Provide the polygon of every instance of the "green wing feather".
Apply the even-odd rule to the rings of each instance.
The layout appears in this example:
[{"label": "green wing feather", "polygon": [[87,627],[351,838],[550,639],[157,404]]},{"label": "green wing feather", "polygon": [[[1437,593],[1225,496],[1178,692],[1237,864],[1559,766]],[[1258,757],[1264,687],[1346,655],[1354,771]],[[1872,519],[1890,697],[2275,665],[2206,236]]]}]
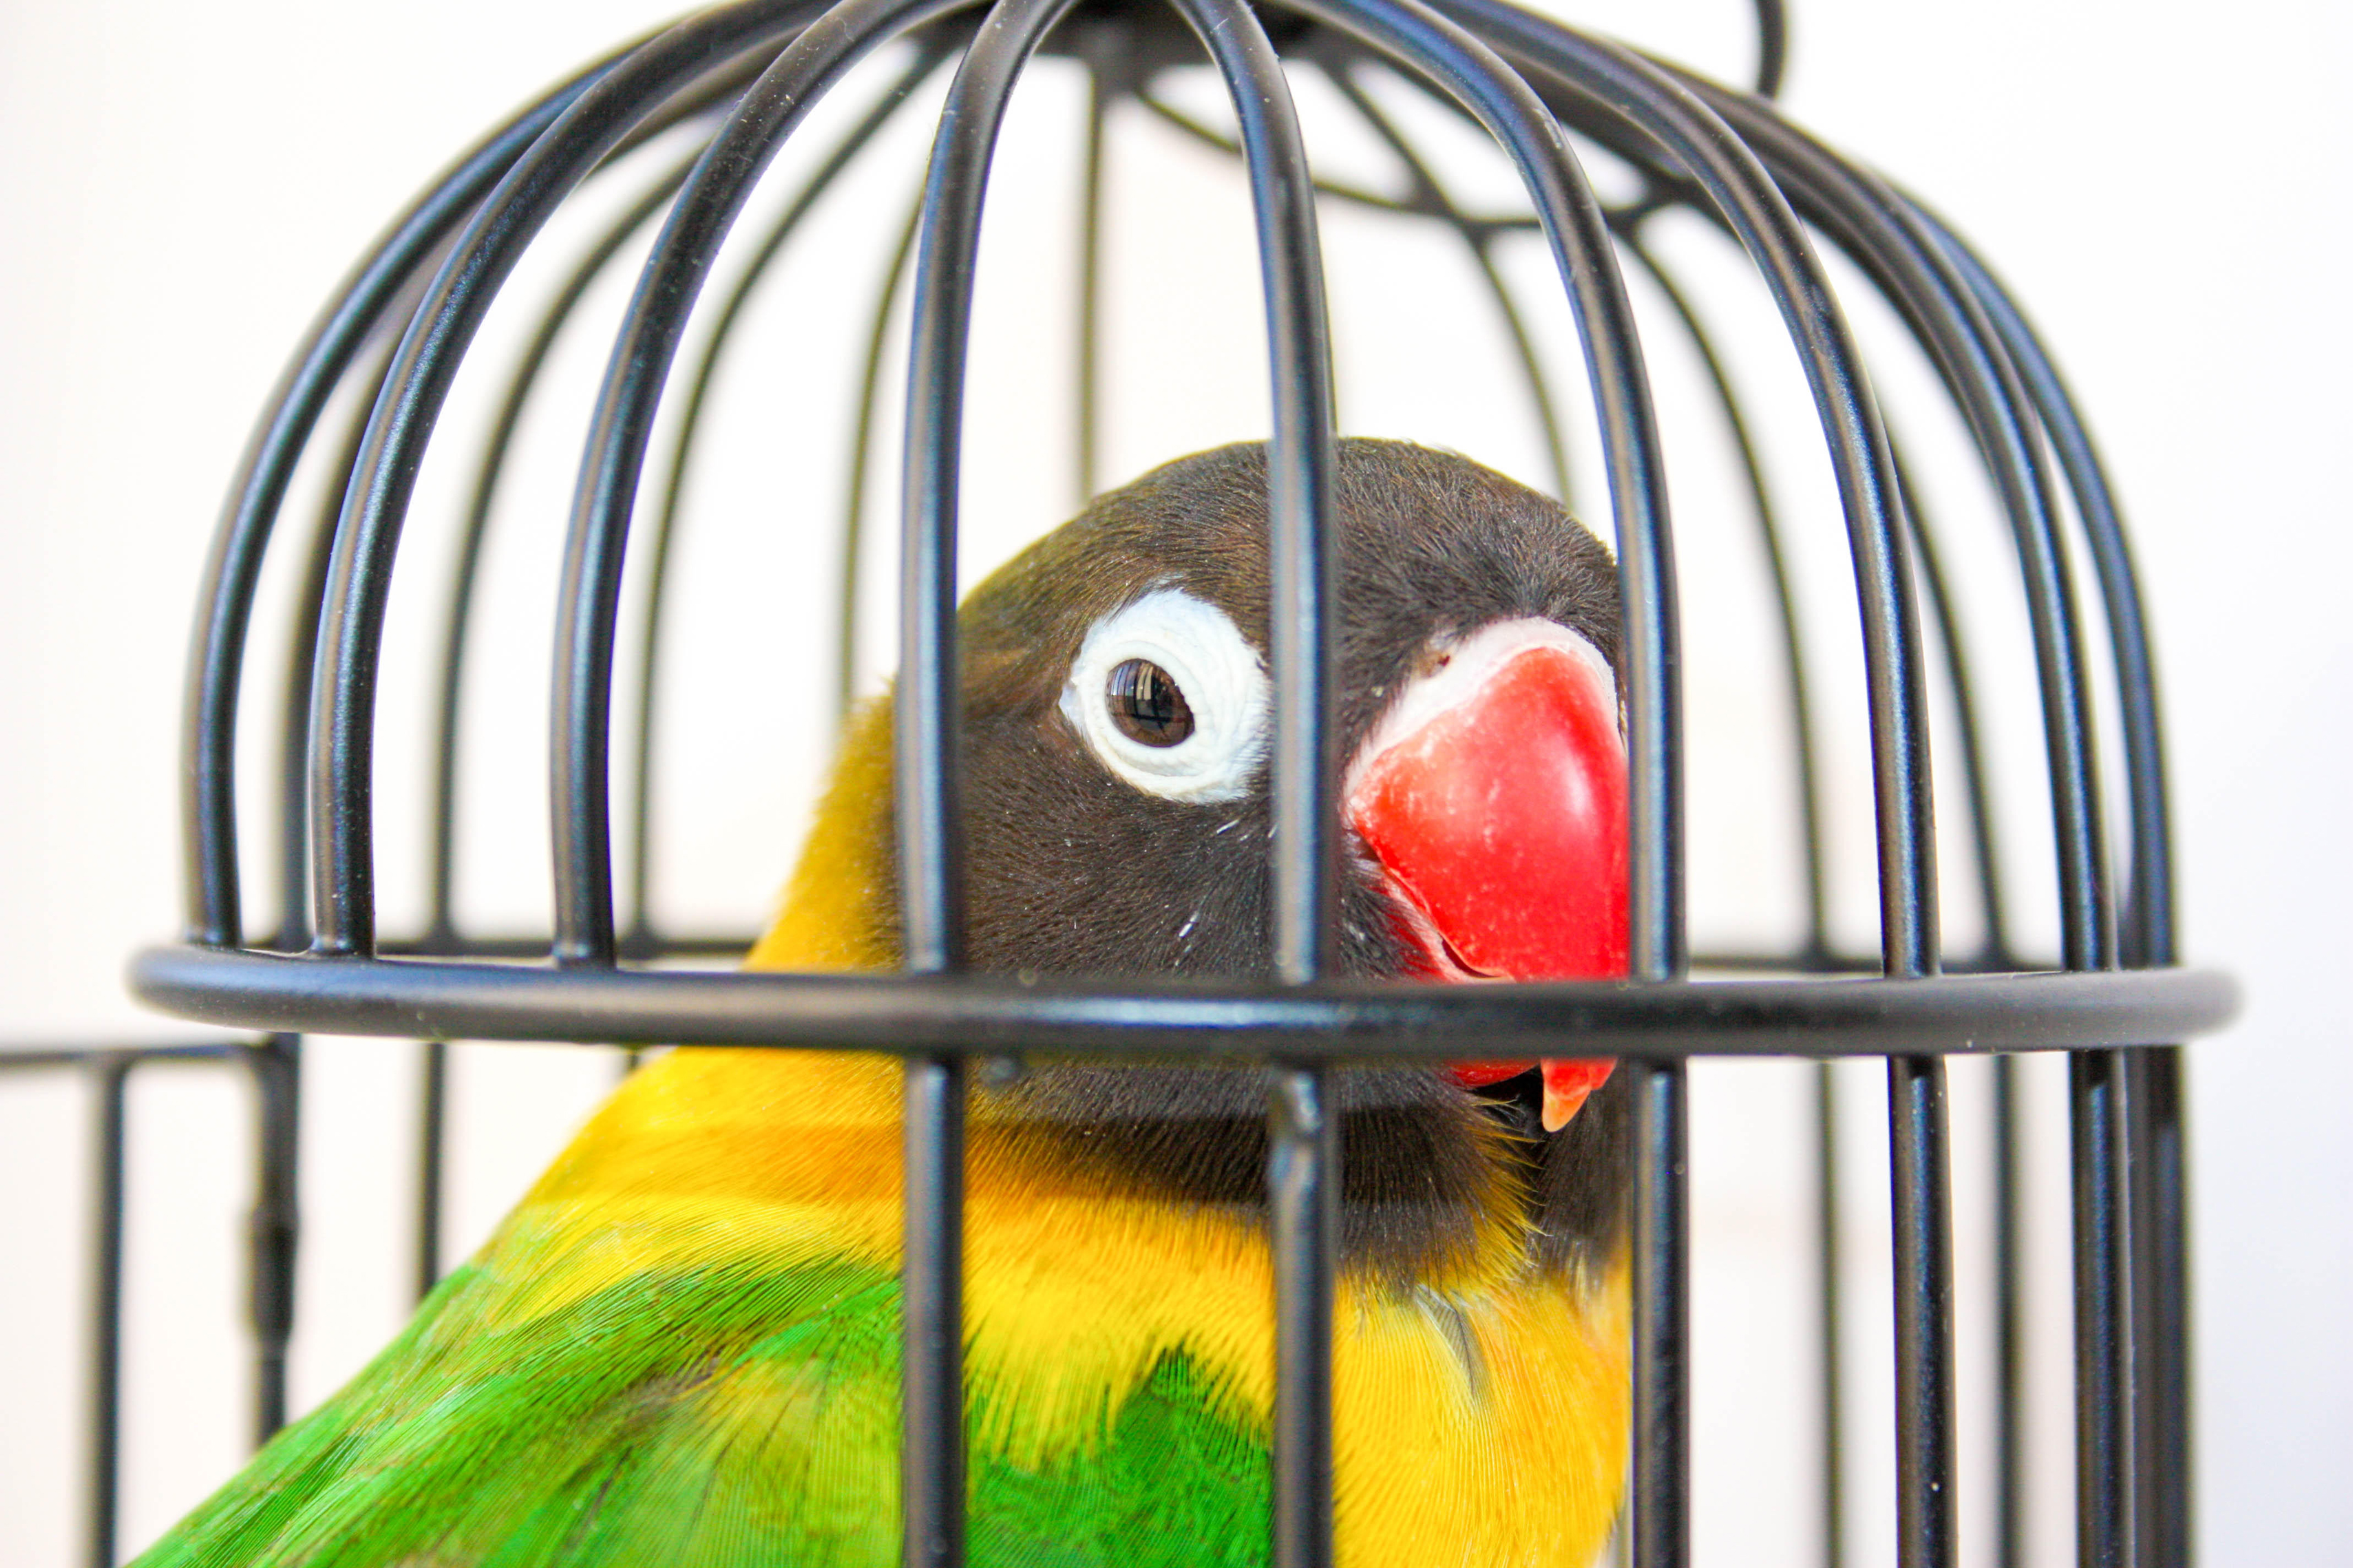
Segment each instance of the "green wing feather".
[{"label": "green wing feather", "polygon": [[[661,1564],[668,1568],[863,1568],[897,1563],[899,1283],[873,1268],[846,1263],[767,1271],[745,1265],[634,1277],[544,1313],[508,1321],[511,1295],[483,1266],[470,1265],[443,1282],[407,1330],[334,1399],[280,1435],[242,1474],[142,1556],[134,1568],[543,1568]],[[1028,1470],[976,1450],[970,1480],[969,1557],[976,1568],[1151,1568],[1157,1564],[1256,1565],[1266,1560],[1269,1451],[1180,1353],[1163,1360],[1111,1419],[1100,1443]],[[970,1428],[982,1430],[989,1393],[971,1389]]]}]

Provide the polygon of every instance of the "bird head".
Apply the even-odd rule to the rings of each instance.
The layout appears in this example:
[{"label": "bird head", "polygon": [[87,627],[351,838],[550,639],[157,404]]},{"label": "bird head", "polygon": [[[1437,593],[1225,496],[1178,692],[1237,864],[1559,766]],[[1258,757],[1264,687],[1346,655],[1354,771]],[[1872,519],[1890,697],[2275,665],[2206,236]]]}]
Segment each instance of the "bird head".
[{"label": "bird head", "polygon": [[[982,972],[1091,976],[1266,974],[1271,955],[1269,562],[1266,449],[1246,443],[1184,458],[1100,499],[975,588],[962,610],[968,958]],[[1467,459],[1398,442],[1342,441],[1332,491],[1339,533],[1338,715],[1345,833],[1336,968],[1347,976],[1466,982],[1616,976],[1627,960],[1626,773],[1614,675],[1619,600],[1610,553],[1556,503]],[[1354,1070],[1341,1077],[1350,1239],[1409,1258],[1436,1241],[1426,1197],[1472,1181],[1480,1129],[1515,1113],[1528,1134],[1560,1133],[1545,1161],[1566,1169],[1613,1162],[1623,1121],[1609,1095],[1577,1116],[1609,1075],[1609,1063],[1569,1060]],[[1150,1184],[1207,1198],[1256,1201],[1262,1112],[1247,1076],[1219,1068],[1135,1069],[1063,1063],[1036,1068],[1010,1094],[1042,1122],[1082,1130],[1086,1158],[1124,1162]],[[1535,1222],[1567,1246],[1609,1228],[1615,1183],[1546,1181]],[[888,952],[895,927],[887,788],[863,791],[874,950]],[[869,715],[869,747],[887,746],[887,722]]]}]

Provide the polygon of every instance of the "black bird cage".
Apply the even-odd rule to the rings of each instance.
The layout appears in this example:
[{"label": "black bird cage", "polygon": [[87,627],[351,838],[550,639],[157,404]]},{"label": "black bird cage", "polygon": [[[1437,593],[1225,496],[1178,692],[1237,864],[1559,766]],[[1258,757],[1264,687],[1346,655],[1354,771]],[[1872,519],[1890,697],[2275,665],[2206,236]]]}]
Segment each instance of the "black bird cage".
[{"label": "black bird cage", "polygon": [[[2230,984],[2177,966],[2158,712],[2147,638],[2118,510],[2083,419],[2027,320],[1978,257],[1926,207],[1784,119],[1774,106],[1784,39],[1778,0],[1761,0],[1759,66],[1752,91],[1733,89],[1495,0],[739,0],[693,16],[581,70],[482,139],[389,227],[317,320],[264,413],[236,481],[205,583],[189,674],[185,751],[187,912],[184,942],[141,954],[132,984],[146,1002],[187,1018],[267,1033],[239,1053],[258,1069],[264,1173],[253,1237],[259,1411],[265,1436],[283,1420],[301,1037],[378,1034],[427,1041],[420,1275],[436,1273],[444,1045],[457,1039],[818,1047],[887,1052],[904,1062],[904,1560],[962,1562],[961,1187],[966,1084],[976,1064],[1008,1058],[1209,1059],[1265,1073],[1277,1281],[1272,1560],[1287,1568],[1332,1561],[1330,1401],[1337,1187],[1326,1075],[1341,1064],[1504,1055],[1618,1057],[1630,1076],[1633,1443],[1624,1547],[1639,1568],[1690,1560],[1686,1062],[1707,1055],[1884,1058],[1893,1168],[1898,1560],[1917,1568],[1957,1561],[1954,1300],[1946,1062],[1997,1053],[1997,1561],[2020,1562],[2021,1403],[2010,1052],[2066,1052],[2072,1135],[2078,1561],[2105,1568],[2189,1560],[2188,1328],[2179,1040],[2213,1028],[2234,1006]],[[1232,161],[1245,175],[1257,237],[1271,408],[1274,972],[1262,983],[1069,983],[964,972],[955,608],[968,335],[985,188],[1007,108],[1025,65],[1041,52],[1083,71],[1071,441],[1082,491],[1101,483],[1100,265],[1110,117],[1142,110]],[[1546,380],[1507,247],[1542,247],[1566,293],[1615,531],[1630,768],[1632,976],[1628,981],[1411,988],[1329,978],[1338,854],[1332,710],[1334,337],[1328,327],[1318,216],[1341,207],[1451,235],[1465,253],[1508,339],[1560,488],[1568,489],[1569,397]],[[866,346],[840,384],[852,401],[839,684],[847,692],[871,457],[883,426],[892,301],[911,280],[902,468],[895,788],[905,973],[897,976],[723,972],[744,942],[692,937],[656,920],[649,885],[663,581],[691,457],[728,345],[804,220],[908,105],[944,90],[926,173],[904,227],[884,247]],[[1687,935],[1683,664],[1666,454],[1630,296],[1636,277],[1700,372],[1744,486],[1776,622],[1793,811],[1786,830],[1802,885],[1797,939],[1770,951],[1692,952]],[[651,237],[593,412],[555,609],[550,816],[553,931],[491,938],[463,929],[452,900],[470,614],[502,465],[560,329],[635,241]],[[1651,243],[1679,213],[1727,237],[1778,313],[1843,518],[1866,694],[1878,941],[1874,956],[1835,941],[1827,892],[1820,682],[1810,685],[1790,530],[1776,512],[1755,415],[1719,352],[1704,303]],[[2038,690],[2057,910],[2055,962],[2031,963],[2012,942],[1995,843],[1996,780],[1981,742],[1959,583],[1939,559],[1926,492],[1876,402],[1828,266],[1909,338],[2013,541]],[[427,912],[410,930],[379,930],[374,782],[382,650],[396,560],[427,450],[481,323],[528,251],[573,246],[532,320],[482,432],[482,458],[459,517],[432,679]],[[105,1127],[91,1552],[111,1562],[124,1053],[101,1058]],[[272,714],[243,719],[278,736],[283,759],[240,798],[237,762],[267,556],[293,561],[286,685]],[[826,94],[847,79],[870,95],[799,169],[731,273],[716,266],[763,174]],[[1397,178],[1385,185],[1311,169],[1292,87],[1310,79],[1386,150]],[[1475,203],[1451,186],[1398,96],[1485,137],[1517,173],[1524,200]],[[1949,742],[1965,867],[1938,865],[1929,735]],[[277,922],[257,936],[239,847],[277,868]],[[1840,1531],[1835,1379],[1824,1401],[1827,1552]],[[1973,943],[1948,952],[1939,894],[1957,886],[1979,915]],[[1222,80],[1230,118],[1187,107],[1166,89],[1180,73]],[[624,629],[626,545],[642,512],[642,629]],[[323,509],[285,522],[299,471],[318,476]],[[2122,787],[2104,793],[2097,741],[2113,727]],[[616,766],[617,696],[638,750]],[[1834,1336],[1837,1287],[1826,1268],[1824,1333]]]}]

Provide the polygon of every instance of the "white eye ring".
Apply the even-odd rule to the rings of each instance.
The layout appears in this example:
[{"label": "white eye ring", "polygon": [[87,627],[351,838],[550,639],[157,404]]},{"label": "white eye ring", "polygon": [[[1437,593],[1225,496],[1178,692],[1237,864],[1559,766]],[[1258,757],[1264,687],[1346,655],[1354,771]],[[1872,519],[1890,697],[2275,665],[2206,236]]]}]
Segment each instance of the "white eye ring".
[{"label": "white eye ring", "polygon": [[[1178,589],[1160,587],[1097,622],[1087,634],[1060,701],[1061,714],[1110,771],[1136,788],[1165,798],[1191,803],[1227,802],[1247,796],[1267,754],[1271,687],[1260,657],[1230,618],[1216,606]],[[1109,707],[1111,676],[1130,659],[1157,665],[1179,688],[1193,714],[1193,733],[1175,745],[1155,746],[1135,740],[1116,726]]]}]

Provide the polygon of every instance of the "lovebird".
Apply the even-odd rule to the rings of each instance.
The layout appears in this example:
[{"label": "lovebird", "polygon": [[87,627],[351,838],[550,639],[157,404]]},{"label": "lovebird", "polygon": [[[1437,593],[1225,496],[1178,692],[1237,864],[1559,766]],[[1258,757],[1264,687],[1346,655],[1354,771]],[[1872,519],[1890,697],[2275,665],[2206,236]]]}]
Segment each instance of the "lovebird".
[{"label": "lovebird", "polygon": [[[732,1568],[898,1563],[902,1069],[871,1053],[679,1047],[628,1078],[474,1257],[448,1277],[377,1359],[139,1559],[140,1568]],[[1273,1336],[1262,1080],[1248,1068],[1042,1062],[972,1090],[967,1139],[965,1330],[968,1559],[976,1568],[1263,1564],[1269,1558]],[[1343,1170],[1335,1350],[1335,1552],[1346,1568],[1589,1568],[1618,1507],[1629,1448],[1628,1108],[1605,1060],[1352,1067],[1333,1074]],[[1270,963],[1267,455],[1250,443],[1181,458],[1097,500],[976,588],[961,610],[970,957],[977,970],[1058,975],[1264,975]],[[1353,976],[1447,983],[1619,975],[1627,964],[1626,769],[1614,663],[1619,608],[1611,554],[1555,501],[1462,458],[1396,442],[1345,440],[1336,468],[1345,846],[1339,966]],[[854,718],[783,903],[747,962],[776,970],[890,969],[898,958],[888,695]]]}]

